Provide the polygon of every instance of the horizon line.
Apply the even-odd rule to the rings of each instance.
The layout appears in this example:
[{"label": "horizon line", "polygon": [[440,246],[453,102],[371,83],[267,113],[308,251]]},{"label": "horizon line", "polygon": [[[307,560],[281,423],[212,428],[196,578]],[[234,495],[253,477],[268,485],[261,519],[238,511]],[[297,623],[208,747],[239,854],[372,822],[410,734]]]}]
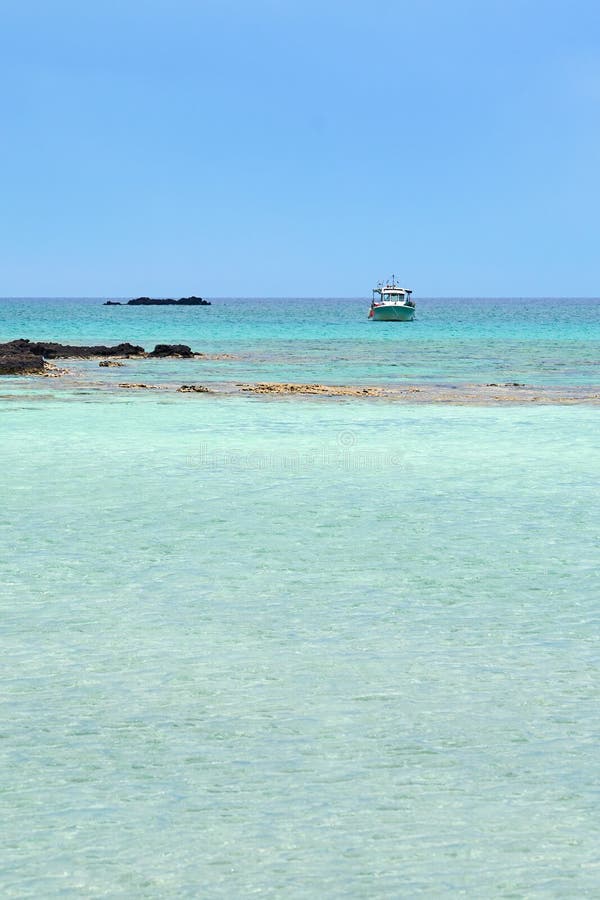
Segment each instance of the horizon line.
[{"label": "horizon line", "polygon": [[[415,299],[428,300],[503,300],[507,299],[530,300],[600,300],[600,295],[547,295],[543,294],[527,295],[508,295],[450,294],[448,295],[420,295]],[[322,295],[239,295],[204,295],[202,299],[217,300],[354,300],[365,299],[366,295],[346,295],[342,296]],[[124,300],[134,299],[133,295],[62,295],[6,295],[0,296],[0,301],[5,300]]]}]

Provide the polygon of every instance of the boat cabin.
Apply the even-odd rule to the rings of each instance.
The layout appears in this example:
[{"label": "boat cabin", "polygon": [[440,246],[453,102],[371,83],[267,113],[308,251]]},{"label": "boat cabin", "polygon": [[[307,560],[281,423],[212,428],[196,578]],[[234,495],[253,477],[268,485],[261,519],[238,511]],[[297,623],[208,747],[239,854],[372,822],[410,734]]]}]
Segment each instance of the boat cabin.
[{"label": "boat cabin", "polygon": [[[379,282],[377,286],[372,292],[372,306],[378,303],[401,303],[408,306],[414,307],[415,305],[410,297],[412,290],[399,287],[396,283],[393,275],[392,279],[386,283]],[[375,295],[380,295],[377,299]]]}]

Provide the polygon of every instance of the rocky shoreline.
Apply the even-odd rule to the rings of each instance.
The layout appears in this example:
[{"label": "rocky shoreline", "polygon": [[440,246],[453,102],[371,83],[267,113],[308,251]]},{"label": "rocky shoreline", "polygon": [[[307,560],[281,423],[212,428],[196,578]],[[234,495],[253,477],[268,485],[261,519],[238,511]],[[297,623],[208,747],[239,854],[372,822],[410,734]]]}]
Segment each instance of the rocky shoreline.
[{"label": "rocky shoreline", "polygon": [[180,344],[157,344],[152,352],[147,352],[143,347],[129,343],[122,343],[111,347],[103,345],[81,346],[70,345],[53,342],[38,342],[25,339],[19,339],[0,344],[0,375],[38,375],[46,373],[49,360],[64,359],[83,360],[87,359],[130,358],[140,359],[145,358],[193,358],[202,354],[195,354],[189,346]]}]

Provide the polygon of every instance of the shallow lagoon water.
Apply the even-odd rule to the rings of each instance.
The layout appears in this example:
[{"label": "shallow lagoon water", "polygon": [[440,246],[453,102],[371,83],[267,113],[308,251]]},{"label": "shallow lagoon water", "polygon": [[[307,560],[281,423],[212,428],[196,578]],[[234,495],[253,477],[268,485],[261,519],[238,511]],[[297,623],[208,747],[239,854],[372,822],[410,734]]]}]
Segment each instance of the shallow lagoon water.
[{"label": "shallow lagoon water", "polygon": [[4,896],[275,897],[596,897],[599,889],[598,716],[598,411],[593,408],[400,407],[381,402],[99,394],[64,396],[50,389],[45,399],[11,398],[0,402],[2,507],[0,513],[3,673],[1,878]]}]

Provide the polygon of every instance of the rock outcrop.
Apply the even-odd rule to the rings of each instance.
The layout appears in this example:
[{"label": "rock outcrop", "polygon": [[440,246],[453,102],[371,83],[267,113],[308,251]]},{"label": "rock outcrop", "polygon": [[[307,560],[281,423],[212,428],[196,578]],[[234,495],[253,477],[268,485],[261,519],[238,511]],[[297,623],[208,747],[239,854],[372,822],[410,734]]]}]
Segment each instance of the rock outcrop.
[{"label": "rock outcrop", "polygon": [[157,344],[152,352],[148,353],[148,358],[166,358],[170,357],[187,358],[192,358],[194,354],[189,346],[177,344],[175,345],[161,344]]},{"label": "rock outcrop", "polygon": [[45,362],[42,354],[21,346],[13,346],[10,344],[0,344],[0,375],[20,375],[43,374],[45,370]]},{"label": "rock outcrop", "polygon": [[41,356],[45,359],[84,359],[102,357],[142,357],[146,354],[143,347],[127,343],[123,343],[110,347],[104,345],[82,346],[66,345],[54,342],[35,342],[24,339],[19,339],[5,344],[0,344],[0,355],[9,352],[13,352],[21,354],[29,353]]},{"label": "rock outcrop", "polygon": [[163,344],[156,345],[152,352],[147,353],[143,347],[126,342],[111,347],[103,345],[80,346],[68,345],[52,342],[37,342],[24,339],[18,339],[0,345],[0,375],[15,375],[43,374],[46,369],[45,361],[61,359],[101,359],[100,365],[109,366],[123,365],[113,358],[194,358],[195,355],[189,346],[180,344],[169,345]]},{"label": "rock outcrop", "polygon": [[[129,300],[127,305],[140,306],[156,305],[201,306],[207,306],[211,305],[210,301],[205,300],[199,297],[193,296],[178,299],[164,298],[158,298],[140,297]],[[107,305],[115,305],[113,304],[104,304]]]}]

